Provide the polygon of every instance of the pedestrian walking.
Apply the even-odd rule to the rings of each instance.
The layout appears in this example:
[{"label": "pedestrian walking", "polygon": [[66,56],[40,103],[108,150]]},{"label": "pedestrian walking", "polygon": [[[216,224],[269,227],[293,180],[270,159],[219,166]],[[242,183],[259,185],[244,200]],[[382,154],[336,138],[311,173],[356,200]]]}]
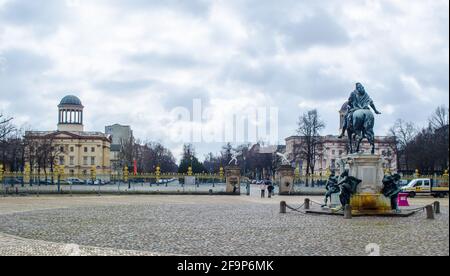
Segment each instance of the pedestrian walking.
[{"label": "pedestrian walking", "polygon": [[271,198],[273,194],[274,190],[274,187],[272,183],[269,179],[267,179],[266,184],[268,192],[268,198]]},{"label": "pedestrian walking", "polygon": [[267,188],[265,181],[261,181],[260,186],[261,194],[261,198],[265,198],[265,192]]}]

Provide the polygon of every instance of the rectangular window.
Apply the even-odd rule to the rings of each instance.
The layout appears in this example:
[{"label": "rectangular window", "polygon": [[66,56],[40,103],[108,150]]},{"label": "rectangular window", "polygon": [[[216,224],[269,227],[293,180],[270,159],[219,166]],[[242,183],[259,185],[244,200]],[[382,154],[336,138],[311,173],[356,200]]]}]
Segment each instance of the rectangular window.
[{"label": "rectangular window", "polygon": [[91,147],[91,152],[95,152],[95,147]]},{"label": "rectangular window", "polygon": [[60,152],[63,153],[64,153],[64,146],[60,146]]},{"label": "rectangular window", "polygon": [[88,157],[83,157],[83,165],[87,166],[88,164]]},{"label": "rectangular window", "polygon": [[74,164],[74,156],[70,156],[70,165],[73,166]]},{"label": "rectangular window", "polygon": [[86,147],[84,147],[84,152],[87,153],[88,152],[88,148]]},{"label": "rectangular window", "polygon": [[94,166],[95,164],[95,157],[91,157],[91,165]]},{"label": "rectangular window", "polygon": [[70,152],[74,152],[74,147],[70,147]]},{"label": "rectangular window", "polygon": [[65,165],[64,162],[65,164],[65,160],[64,156],[60,156],[59,159],[59,165]]}]

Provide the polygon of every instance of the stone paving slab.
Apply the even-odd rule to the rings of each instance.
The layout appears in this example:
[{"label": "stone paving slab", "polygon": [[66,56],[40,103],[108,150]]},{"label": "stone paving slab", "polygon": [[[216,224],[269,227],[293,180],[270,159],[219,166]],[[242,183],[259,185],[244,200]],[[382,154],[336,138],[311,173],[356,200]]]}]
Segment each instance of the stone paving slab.
[{"label": "stone paving slab", "polygon": [[[81,244],[79,255],[143,255],[147,256],[168,255],[212,255],[216,256],[259,255],[269,256],[298,255],[366,255],[365,247],[372,242],[380,246],[382,255],[449,255],[449,234],[448,199],[441,199],[442,214],[436,216],[436,220],[428,221],[423,213],[406,218],[356,218],[347,221],[340,217],[306,215],[294,212],[279,215],[279,203],[282,198],[292,206],[304,202],[304,197],[278,197],[271,199],[261,199],[257,197],[195,196],[124,196],[94,197],[52,197],[0,198],[0,255],[71,255],[76,247],[70,244]],[[413,206],[431,204],[436,199],[424,198],[411,200]],[[310,198],[319,202],[322,197]]]},{"label": "stone paving slab", "polygon": [[74,244],[67,244],[50,242],[26,239],[15,236],[0,233],[0,256],[168,256],[168,254],[154,253],[142,251],[123,250],[108,248],[103,248],[88,246],[81,246]]}]

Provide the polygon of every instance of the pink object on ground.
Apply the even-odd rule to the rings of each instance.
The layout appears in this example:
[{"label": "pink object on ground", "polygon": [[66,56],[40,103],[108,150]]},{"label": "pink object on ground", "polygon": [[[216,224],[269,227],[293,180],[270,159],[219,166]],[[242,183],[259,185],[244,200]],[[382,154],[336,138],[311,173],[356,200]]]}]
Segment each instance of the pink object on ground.
[{"label": "pink object on ground", "polygon": [[400,193],[398,196],[398,206],[401,207],[408,207],[410,206],[408,200],[408,198],[409,194],[407,193]]}]

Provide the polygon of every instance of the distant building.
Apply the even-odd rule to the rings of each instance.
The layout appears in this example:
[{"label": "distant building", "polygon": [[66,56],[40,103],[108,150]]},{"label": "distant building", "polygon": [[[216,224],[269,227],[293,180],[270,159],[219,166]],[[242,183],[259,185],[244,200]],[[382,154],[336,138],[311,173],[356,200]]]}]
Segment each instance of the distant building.
[{"label": "distant building", "polygon": [[[321,146],[319,146],[317,160],[315,164],[315,172],[318,174],[322,173],[324,175],[328,169],[338,169],[338,160],[347,154],[347,138],[340,139],[336,136],[321,136]],[[376,154],[380,154],[384,157],[386,164],[386,168],[388,168],[392,171],[397,171],[397,157],[394,150],[396,142],[394,137],[377,136],[375,145],[376,149]],[[291,160],[293,161],[293,166],[299,168],[302,174],[306,174],[306,161],[302,159],[300,152],[304,137],[298,136],[293,136],[286,138],[286,152]],[[361,151],[370,152],[371,146],[365,141],[361,146]]]},{"label": "distant building", "polygon": [[262,179],[273,176],[277,165],[276,161],[278,158],[276,152],[285,152],[286,148],[284,145],[274,145],[264,146],[257,143],[252,146],[249,150],[249,154],[254,163],[249,164],[254,170],[254,175],[251,176],[256,179]]},{"label": "distant building", "polygon": [[[63,165],[66,177],[88,177],[92,168],[95,167],[98,178],[105,179],[109,179],[111,169],[110,164],[110,148],[111,142],[109,138],[106,134],[99,132],[90,132],[84,131],[83,118],[83,111],[84,107],[79,99],[75,96],[67,96],[63,98],[58,106],[58,122],[56,131],[28,131],[24,134],[28,145],[26,149],[28,161],[34,171],[38,165],[40,166],[38,162],[30,158],[31,147],[48,142],[55,157],[55,165]],[[48,170],[48,164],[45,165]]]},{"label": "distant building", "polygon": [[110,156],[110,161],[113,174],[118,174],[122,171],[125,164],[122,164],[120,160],[120,153],[124,145],[128,143],[133,143],[133,133],[130,126],[128,126],[117,124],[105,127],[105,133],[110,136],[111,140],[112,140]]},{"label": "distant building", "polygon": [[124,143],[128,142],[132,139],[133,135],[133,133],[130,126],[128,126],[117,124],[113,124],[115,125],[107,126],[105,128],[105,133],[110,136],[110,137],[112,141],[112,145],[121,145]]}]

